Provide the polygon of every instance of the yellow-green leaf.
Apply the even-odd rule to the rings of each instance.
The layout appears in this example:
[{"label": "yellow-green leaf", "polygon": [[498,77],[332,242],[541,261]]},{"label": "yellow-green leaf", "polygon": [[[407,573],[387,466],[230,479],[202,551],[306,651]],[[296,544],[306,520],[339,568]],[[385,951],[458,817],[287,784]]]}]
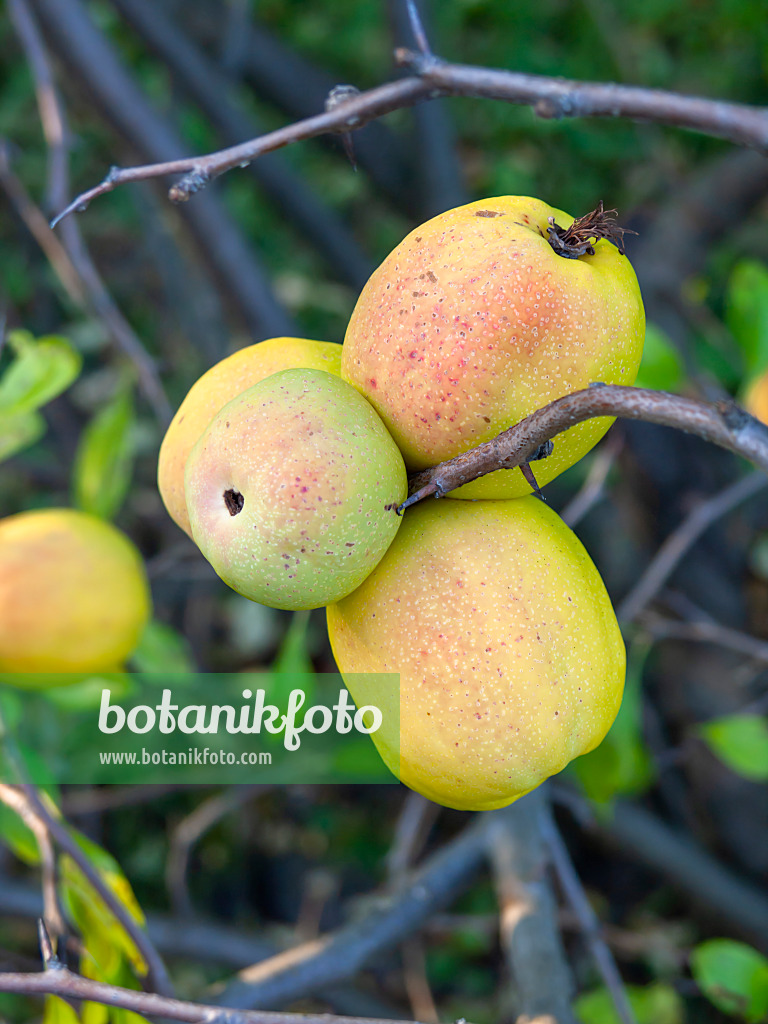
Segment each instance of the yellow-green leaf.
[{"label": "yellow-green leaf", "polygon": [[757,1024],[768,1017],[768,959],[747,944],[728,939],[713,939],[698,945],[693,951],[691,958],[692,973],[703,993],[713,1004],[726,1013],[742,1018],[751,1024]]},{"label": "yellow-green leaf", "polygon": [[756,782],[768,781],[768,719],[757,715],[742,714],[728,716],[699,725],[697,731],[717,757],[736,773]]},{"label": "yellow-green leaf", "polygon": [[83,510],[106,519],[112,519],[123,504],[131,482],[134,455],[133,432],[135,418],[131,393],[123,389],[107,405],[96,414],[84,430],[75,456],[73,474],[74,504]]},{"label": "yellow-green leaf", "polygon": [[35,443],[45,434],[46,426],[44,418],[37,412],[8,413],[0,412],[0,462]]},{"label": "yellow-green leaf", "polygon": [[7,339],[15,357],[0,378],[0,412],[17,416],[37,410],[68,388],[79,374],[82,366],[82,357],[64,337],[48,336],[36,340],[28,331],[16,330],[8,333]]}]

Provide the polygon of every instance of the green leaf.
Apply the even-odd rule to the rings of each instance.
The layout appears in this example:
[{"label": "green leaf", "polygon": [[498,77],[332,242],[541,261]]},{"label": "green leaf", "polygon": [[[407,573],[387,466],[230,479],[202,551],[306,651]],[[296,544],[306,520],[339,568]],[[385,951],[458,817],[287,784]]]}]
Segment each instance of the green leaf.
[{"label": "green leaf", "polygon": [[35,411],[56,397],[72,384],[79,374],[82,366],[82,357],[64,337],[48,336],[35,340],[28,331],[15,330],[8,333],[7,338],[15,357],[0,379],[0,412],[17,416]]},{"label": "green leaf", "polygon": [[663,331],[651,323],[647,324],[642,360],[636,381],[636,386],[667,391],[676,391],[681,385],[685,377],[683,362],[676,348]]},{"label": "green leaf", "polygon": [[[684,1010],[682,1000],[671,986],[663,983],[657,983],[646,986],[626,986],[626,993],[638,1024],[682,1024],[684,1017]],[[621,1020],[615,1008],[611,994],[606,988],[600,988],[577,997],[573,1008],[581,1024],[621,1024]]]},{"label": "green leaf", "polygon": [[191,673],[195,671],[194,659],[187,640],[172,627],[153,619],[147,625],[131,658],[133,665],[138,672],[167,674],[176,673]]},{"label": "green leaf", "polygon": [[691,962],[693,976],[704,994],[716,1007],[725,1012],[742,1018],[752,1024],[765,1020],[768,1010],[768,960],[749,945],[728,939],[713,939],[699,945],[692,951]]},{"label": "green leaf", "polygon": [[736,265],[729,279],[725,300],[725,317],[727,325],[744,356],[747,376],[759,374],[768,367],[768,268],[754,260],[743,260]]},{"label": "green leaf", "polygon": [[277,655],[271,667],[275,673],[304,673],[311,674],[314,670],[307,650],[308,632],[310,617],[308,611],[293,612],[291,623],[284,637]]},{"label": "green leaf", "polygon": [[73,477],[74,504],[82,510],[106,519],[112,519],[122,506],[131,483],[134,456],[133,429],[135,421],[132,396],[129,390],[121,390],[106,406],[95,415],[83,432],[74,460]]},{"label": "green leaf", "polygon": [[45,1000],[45,1009],[42,1024],[80,1024],[80,1018],[75,1010],[68,1004],[58,997],[52,996],[47,996]]},{"label": "green leaf", "polygon": [[16,812],[4,804],[0,804],[0,839],[23,863],[33,866],[40,862],[40,856],[37,842],[33,834]]},{"label": "green leaf", "polygon": [[36,412],[8,413],[0,412],[0,462],[37,442],[45,434],[46,426],[44,418]]},{"label": "green leaf", "polygon": [[598,803],[609,803],[616,795],[638,793],[648,788],[654,778],[654,768],[642,734],[642,678],[644,665],[650,649],[648,644],[637,641],[633,644],[629,652],[626,683],[622,703],[616,719],[606,737],[596,749],[574,760],[570,766],[588,797]]},{"label": "green leaf", "polygon": [[768,781],[768,719],[757,715],[742,714],[728,716],[702,724],[696,730],[717,757],[736,773],[756,782]]},{"label": "green leaf", "polygon": [[[80,964],[83,974],[114,984],[124,983],[125,963],[129,964],[135,973],[145,975],[148,968],[134,942],[70,856],[66,855],[60,858],[60,889],[62,902],[68,914],[82,935],[89,957]],[[130,885],[115,859],[103,849],[71,828],[71,834],[128,914],[139,924],[143,925],[144,918]]]}]

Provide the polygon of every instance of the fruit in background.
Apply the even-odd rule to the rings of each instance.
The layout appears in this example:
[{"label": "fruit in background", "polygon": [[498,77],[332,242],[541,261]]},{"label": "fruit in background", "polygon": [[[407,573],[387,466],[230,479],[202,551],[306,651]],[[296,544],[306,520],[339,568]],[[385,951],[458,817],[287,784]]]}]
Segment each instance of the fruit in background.
[{"label": "fruit in background", "polygon": [[752,380],[744,393],[743,402],[745,408],[755,417],[768,425],[768,369],[759,376]]},{"label": "fruit in background", "polygon": [[[601,209],[574,225],[572,217],[534,198],[503,197],[476,202],[442,214],[413,231],[385,260],[365,285],[351,318],[343,346],[341,374],[373,403],[401,450],[409,470],[424,469],[476,446],[554,399],[595,382],[632,385],[639,365],[644,337],[644,311],[636,278],[630,263],[608,236],[621,243],[621,232]],[[553,455],[535,465],[537,481],[543,485],[582,457],[607,430],[612,420],[599,417],[577,425],[555,438]],[[496,471],[453,492],[453,498],[512,497],[531,492],[520,469]]]},{"label": "fruit in background", "polygon": [[[327,609],[328,627],[334,656],[341,674],[400,672],[400,747],[379,739],[378,748],[387,766],[408,786],[440,804],[459,809],[479,810],[505,806],[601,743],[620,706],[625,670],[625,651],[616,618],[601,578],[576,536],[549,507],[532,497],[511,500],[466,502],[449,499],[420,503],[406,513],[400,531],[379,565],[355,592]],[[376,703],[360,699],[352,676],[347,683],[355,701]]]},{"label": "fruit in background", "polygon": [[119,670],[137,644],[150,615],[151,599],[141,556],[130,540],[112,525],[96,517],[73,509],[55,508],[22,513],[0,520],[0,671],[12,673],[75,673]]},{"label": "fruit in background", "polygon": [[355,389],[336,376],[320,370],[296,369],[273,374],[224,406],[209,425],[186,461],[186,500],[194,540],[221,578],[236,591],[260,603],[283,609],[315,608],[346,595],[361,584],[384,554],[402,522],[394,510],[407,496],[407,477],[401,454],[373,408]]},{"label": "fruit in background", "polygon": [[341,346],[332,343],[296,338],[281,337],[266,340],[239,350],[213,366],[192,386],[170,424],[160,449],[158,468],[158,486],[166,509],[177,524],[191,536],[191,531],[184,496],[184,470],[189,453],[209,423],[225,404],[259,381],[281,370],[296,367],[321,369],[337,375],[340,371]]}]

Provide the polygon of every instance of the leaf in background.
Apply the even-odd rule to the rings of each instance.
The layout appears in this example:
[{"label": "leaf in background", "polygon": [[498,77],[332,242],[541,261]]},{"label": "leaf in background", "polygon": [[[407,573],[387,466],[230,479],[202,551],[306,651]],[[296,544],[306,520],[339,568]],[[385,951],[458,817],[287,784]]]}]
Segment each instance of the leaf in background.
[{"label": "leaf in background", "polygon": [[668,391],[677,391],[684,380],[684,368],[682,360],[676,348],[663,331],[651,323],[647,324],[642,360],[635,384],[639,387]]},{"label": "leaf in background", "polygon": [[642,792],[651,784],[654,776],[654,768],[642,734],[642,692],[641,687],[643,670],[650,647],[646,642],[636,641],[629,650],[626,682],[622,703],[616,719],[606,737],[596,749],[574,760],[569,768],[575,773],[587,797],[598,803],[607,803],[617,796]]},{"label": "leaf in background", "polygon": [[143,673],[161,673],[165,675],[172,673],[192,673],[196,670],[188,640],[172,627],[156,620],[152,620],[147,625],[131,658],[132,663],[136,670]]},{"label": "leaf in background", "polygon": [[0,804],[0,839],[22,862],[32,866],[39,864],[40,858],[37,842],[33,834],[16,812],[4,804]]},{"label": "leaf in background", "polygon": [[[669,984],[656,983],[646,986],[626,986],[627,995],[638,1024],[684,1024],[684,1010],[681,998]],[[577,997],[574,1006],[575,1012],[581,1024],[621,1024],[621,1020],[615,1008],[611,994],[606,988],[600,988]]]},{"label": "leaf in background", "polygon": [[303,673],[312,674],[314,670],[307,650],[308,632],[310,617],[309,611],[299,611],[293,613],[291,624],[286,632],[276,657],[271,667],[272,671],[278,673]]},{"label": "leaf in background", "polygon": [[112,519],[122,506],[131,483],[134,456],[133,431],[135,419],[131,392],[126,389],[120,391],[109,403],[94,416],[83,432],[76,452],[73,469],[73,499],[76,507],[105,519]]},{"label": "leaf in background", "polygon": [[694,947],[691,957],[691,964],[693,976],[705,996],[717,1007],[726,1013],[741,1017],[752,1024],[765,1020],[768,1013],[768,959],[747,944],[728,939],[713,939]]},{"label": "leaf in background", "polygon": [[19,414],[0,412],[0,461],[6,459],[37,442],[45,434],[46,426],[44,418],[36,412],[23,412]]},{"label": "leaf in background", "polygon": [[47,996],[45,1000],[45,1006],[42,1024],[80,1024],[81,1019],[76,1011],[68,1004],[58,997],[52,996]]},{"label": "leaf in background", "polygon": [[728,327],[743,354],[748,378],[768,369],[768,268],[757,261],[745,260],[736,264],[728,283],[725,300],[725,319]]},{"label": "leaf in background", "polygon": [[728,716],[702,724],[696,730],[705,741],[714,754],[736,773],[756,782],[768,781],[768,720],[758,715],[741,714]]},{"label": "leaf in background", "polygon": [[[63,905],[80,932],[93,969],[98,972],[98,979],[111,983],[121,983],[115,979],[124,977],[124,963],[128,963],[136,974],[146,975],[147,966],[131,938],[73,860],[65,855],[60,858],[60,893]],[[72,829],[72,836],[130,916],[139,924],[143,925],[144,918],[130,885],[117,862],[106,851]],[[86,963],[82,962],[81,970],[85,971]]]},{"label": "leaf in background", "polygon": [[68,388],[79,375],[82,365],[82,357],[65,338],[54,336],[46,336],[36,341],[28,331],[17,330],[7,333],[8,342],[16,357],[0,378],[0,412],[17,416],[37,410]]}]

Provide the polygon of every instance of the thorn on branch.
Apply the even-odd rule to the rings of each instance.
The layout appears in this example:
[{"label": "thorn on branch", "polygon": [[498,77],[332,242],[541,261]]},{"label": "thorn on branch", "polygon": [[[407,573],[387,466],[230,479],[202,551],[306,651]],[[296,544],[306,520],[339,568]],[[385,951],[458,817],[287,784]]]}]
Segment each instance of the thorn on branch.
[{"label": "thorn on branch", "polygon": [[63,966],[56,953],[53,946],[53,942],[45,922],[41,917],[37,922],[38,938],[41,955],[45,971],[62,969]]},{"label": "thorn on branch", "polygon": [[614,244],[621,255],[625,255],[623,237],[626,233],[637,234],[632,230],[621,227],[615,222],[617,210],[604,210],[602,199],[595,210],[574,221],[570,227],[565,229],[556,224],[553,217],[548,218],[550,226],[547,230],[550,244],[555,252],[564,258],[575,259],[585,255],[595,255],[595,250],[592,242],[605,239]]},{"label": "thorn on branch", "polygon": [[[360,91],[357,87],[347,84],[341,84],[334,87],[330,92],[325,102],[325,112],[332,112],[360,96]],[[347,123],[347,128],[343,128],[337,131],[340,136],[344,151],[353,169],[357,171],[357,163],[352,136],[348,128],[360,126],[360,117],[352,117]]]}]

